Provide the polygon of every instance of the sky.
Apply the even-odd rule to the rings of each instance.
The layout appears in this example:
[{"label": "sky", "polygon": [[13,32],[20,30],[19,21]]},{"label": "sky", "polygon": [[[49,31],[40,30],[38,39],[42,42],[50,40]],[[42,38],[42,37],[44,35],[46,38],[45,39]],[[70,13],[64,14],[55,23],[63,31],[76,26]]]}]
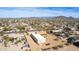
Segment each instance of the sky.
[{"label": "sky", "polygon": [[79,18],[79,7],[0,7],[0,18],[8,18],[8,17],[12,18],[10,17],[15,18],[17,18],[20,17],[18,18],[23,17],[50,17],[61,16],[65,16],[70,17],[71,16],[72,17]]}]

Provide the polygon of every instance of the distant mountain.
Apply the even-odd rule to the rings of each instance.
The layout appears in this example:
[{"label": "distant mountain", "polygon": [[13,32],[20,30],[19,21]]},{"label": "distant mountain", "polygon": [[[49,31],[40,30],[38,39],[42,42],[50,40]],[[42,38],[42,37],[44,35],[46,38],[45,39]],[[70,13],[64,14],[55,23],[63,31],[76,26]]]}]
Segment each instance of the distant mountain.
[{"label": "distant mountain", "polygon": [[79,21],[79,18],[70,17],[62,16],[58,16],[56,17],[49,17],[49,20],[64,20],[73,21],[71,20],[75,21]]},{"label": "distant mountain", "polygon": [[58,16],[54,17],[27,17],[15,18],[0,18],[0,20],[3,19],[18,19],[19,21],[19,19],[32,20],[52,20],[61,21],[59,20],[65,21],[63,20],[68,21],[79,21],[79,18],[70,17],[62,16]]},{"label": "distant mountain", "polygon": [[62,16],[58,16],[54,17],[30,17],[27,19],[33,19],[46,20],[70,20],[73,21],[71,20],[77,21],[78,20],[79,22],[79,18],[70,17]]}]

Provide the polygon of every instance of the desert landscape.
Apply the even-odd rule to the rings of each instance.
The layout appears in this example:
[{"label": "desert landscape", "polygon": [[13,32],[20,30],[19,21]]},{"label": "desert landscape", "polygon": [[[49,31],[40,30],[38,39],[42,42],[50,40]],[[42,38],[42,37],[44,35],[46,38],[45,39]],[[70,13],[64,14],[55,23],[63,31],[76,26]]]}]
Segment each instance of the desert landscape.
[{"label": "desert landscape", "polygon": [[[79,18],[76,17],[71,15],[67,16],[69,15],[66,16],[65,14],[62,16],[60,16],[63,14],[60,13],[58,14],[62,14],[60,15],[55,16],[51,16],[53,15],[47,16],[51,13],[48,11],[46,10],[51,10],[51,12],[53,11],[57,13],[54,9],[58,10],[58,11],[62,10],[60,11],[64,12],[64,10],[70,10],[68,11],[69,13],[71,9],[71,11],[79,8],[57,8],[53,7],[49,8],[35,8],[34,7],[33,15],[31,14],[29,15],[29,13],[27,14],[20,15],[21,13],[19,12],[17,11],[16,13],[18,12],[18,14],[12,14],[8,12],[16,12],[12,9],[16,10],[16,9],[20,11],[23,12],[23,13],[28,11],[28,12],[30,11],[30,13],[33,13],[30,10],[32,10],[33,8],[25,8],[21,10],[22,9],[13,8],[9,9],[11,10],[8,9],[10,8],[6,9],[8,8],[0,8],[0,9],[4,9],[5,11],[6,14],[1,15],[0,18],[0,51],[79,51]],[[41,12],[42,10],[42,12],[46,13],[48,12],[48,14],[43,14],[39,15]],[[34,14],[34,11],[38,10],[37,11],[39,12],[36,13],[36,17]],[[30,16],[29,17],[25,17],[28,15]],[[9,11],[6,12],[6,10],[8,10]],[[39,10],[41,9],[41,11],[38,11]],[[6,17],[1,17],[4,16]],[[6,16],[7,14],[7,18]],[[67,14],[67,11],[66,12]],[[38,17],[37,15],[38,14]]]}]

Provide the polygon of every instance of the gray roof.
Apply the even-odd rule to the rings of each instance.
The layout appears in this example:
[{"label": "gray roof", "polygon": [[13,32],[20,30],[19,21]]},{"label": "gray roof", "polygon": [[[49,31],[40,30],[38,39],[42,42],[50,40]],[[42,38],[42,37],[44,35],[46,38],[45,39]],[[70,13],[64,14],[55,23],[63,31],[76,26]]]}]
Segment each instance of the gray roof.
[{"label": "gray roof", "polygon": [[79,35],[75,35],[74,38],[77,40],[79,40]]}]

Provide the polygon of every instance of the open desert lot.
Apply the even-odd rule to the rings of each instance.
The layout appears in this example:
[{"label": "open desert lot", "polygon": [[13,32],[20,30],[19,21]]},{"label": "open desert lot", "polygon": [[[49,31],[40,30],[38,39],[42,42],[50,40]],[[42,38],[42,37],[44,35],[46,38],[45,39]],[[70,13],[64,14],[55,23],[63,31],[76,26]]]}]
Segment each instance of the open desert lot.
[{"label": "open desert lot", "polygon": [[[58,38],[55,35],[47,34],[47,35],[43,35],[46,38],[46,43],[43,43],[43,44],[38,44],[30,36],[26,36],[26,37],[28,40],[27,41],[29,44],[32,51],[42,51],[43,50],[43,51],[72,51],[72,50],[76,51],[77,50],[78,52],[79,48],[72,45],[70,45],[71,44],[67,45],[67,41],[64,40],[62,40]],[[28,38],[30,38],[28,39]],[[29,40],[30,39],[30,40]]]},{"label": "open desert lot", "polygon": [[49,7],[51,8],[43,7],[32,7],[34,8],[28,7],[30,8],[24,7],[26,8],[20,7],[22,8],[14,7],[10,7],[6,8],[0,7],[1,14],[0,17],[0,51],[79,51],[79,17],[78,13],[79,11],[79,7],[71,7],[73,8],[66,7],[62,8],[58,7]]}]

